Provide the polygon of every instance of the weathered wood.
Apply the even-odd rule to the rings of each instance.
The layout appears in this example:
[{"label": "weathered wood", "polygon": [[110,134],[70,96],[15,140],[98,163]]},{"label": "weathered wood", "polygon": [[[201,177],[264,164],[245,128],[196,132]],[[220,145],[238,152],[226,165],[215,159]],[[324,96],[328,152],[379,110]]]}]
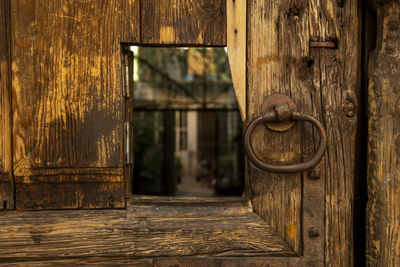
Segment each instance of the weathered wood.
[{"label": "weathered wood", "polygon": [[13,209],[14,207],[14,195],[13,184],[11,180],[10,182],[10,175],[6,173],[7,174],[0,174],[0,210],[6,210]]},{"label": "weathered wood", "polygon": [[[345,1],[339,6],[336,1],[265,1],[248,1],[247,114],[250,119],[260,114],[263,98],[273,93],[282,93],[290,96],[298,105],[300,111],[317,117],[327,128],[329,143],[327,154],[319,166],[319,180],[309,180],[309,174],[264,174],[249,164],[246,193],[252,204],[244,200],[195,202],[182,199],[149,200],[135,198],[127,210],[99,211],[60,211],[27,213],[9,212],[0,217],[0,262],[23,261],[33,258],[47,260],[43,264],[83,264],[92,258],[94,262],[113,262],[109,257],[121,257],[125,263],[136,263],[135,257],[190,256],[296,256],[291,258],[249,259],[170,259],[142,260],[143,264],[160,266],[206,264],[238,266],[269,264],[279,266],[320,266],[324,263],[329,266],[352,266],[352,207],[357,141],[360,93],[359,80],[360,47],[359,0]],[[138,1],[79,2],[63,0],[56,3],[17,0],[12,2],[12,17],[15,28],[13,39],[14,122],[15,126],[14,153],[18,206],[25,209],[124,207],[123,124],[125,117],[123,106],[121,72],[121,42],[139,43],[138,13],[143,19],[141,38],[144,44],[224,45],[224,16],[217,16],[219,1],[142,1],[142,11],[137,13]],[[265,132],[260,127],[254,135],[254,145],[258,155],[268,161],[280,163],[304,160],[313,155],[318,142],[317,133],[310,127],[299,124],[286,133]],[[336,41],[338,49],[309,47],[310,41]],[[310,226],[318,228],[319,237],[307,236]],[[252,207],[261,217],[252,212]]]},{"label": "weathered wood", "polygon": [[214,198],[210,199],[198,198],[200,199],[192,198],[177,198],[169,199],[154,197],[144,197],[134,196],[130,202],[130,207],[135,216],[140,217],[156,217],[161,215],[171,217],[182,217],[217,216],[245,216],[253,212],[251,204],[249,200],[236,198],[230,199],[226,198],[218,199]]},{"label": "weathered wood", "polygon": [[15,261],[6,262],[2,263],[0,261],[0,266],[9,266],[11,267],[18,266],[51,267],[55,266],[59,267],[82,266],[120,266],[143,267],[150,267],[154,266],[153,259],[141,259],[125,257],[89,257],[87,258],[83,258],[61,259],[55,260],[49,259],[37,260],[30,260],[21,262]]},{"label": "weathered wood", "polygon": [[[264,221],[250,209],[244,210],[240,203],[238,207],[237,215],[223,213],[216,215],[213,209],[221,210],[224,204],[219,207],[211,203],[194,203],[186,202],[186,207],[179,201],[175,203],[182,213],[179,217],[173,212],[163,209],[151,211],[130,204],[126,210],[95,210],[24,212],[8,212],[0,215],[0,262],[46,259],[51,255],[52,260],[58,260],[70,258],[99,257],[149,257],[172,256],[242,256],[295,255]],[[155,207],[161,206],[154,202]],[[187,217],[183,211],[188,211]],[[233,210],[234,206],[228,208]]]},{"label": "weathered wood", "polygon": [[[295,103],[298,103],[308,89],[300,75],[301,66],[305,66],[305,60],[308,55],[308,34],[307,1],[286,2],[282,1],[248,1],[247,32],[247,117],[248,121],[261,114],[261,108],[265,97],[275,93],[280,93],[291,96]],[[247,175],[247,191],[252,201],[255,210],[296,252],[301,253],[301,174],[274,174],[261,171],[249,163]],[[264,127],[260,127],[253,133],[253,146],[259,157],[268,162],[281,164],[301,160],[301,129],[298,124],[288,132],[277,132],[267,131]]]},{"label": "weathered wood", "polygon": [[141,44],[154,44],[158,45],[165,44],[190,45],[204,45],[221,46],[226,45],[226,0],[141,0]]},{"label": "weathered wood", "polygon": [[63,209],[87,209],[110,208],[125,208],[125,182],[91,182],[87,183],[81,182],[74,182],[58,181],[55,183],[50,182],[42,183],[15,183],[16,204],[17,208],[27,210],[40,210]]},{"label": "weathered wood", "polygon": [[366,254],[367,266],[400,266],[400,160],[400,139],[399,135],[400,127],[399,91],[400,77],[400,1],[370,1],[371,7],[376,12],[376,46],[369,59],[368,110],[368,192],[367,217],[367,249]]},{"label": "weathered wood", "polygon": [[[251,2],[248,7],[248,91],[247,96],[248,120],[260,114],[264,97],[274,93],[282,93],[290,96],[298,106],[299,111],[312,115],[323,123],[327,131],[329,145],[324,159],[315,169],[313,174],[303,173],[302,177],[295,174],[287,175],[265,174],[249,166],[248,192],[251,197],[256,211],[297,251],[303,249],[304,255],[303,264],[313,264],[322,265],[324,261],[323,247],[325,241],[325,264],[329,266],[351,266],[353,262],[352,217],[353,186],[356,173],[356,165],[358,144],[357,135],[359,130],[360,72],[360,1],[345,1],[343,6],[339,6],[336,1],[316,1],[289,2],[269,1]],[[287,162],[304,160],[312,156],[319,142],[317,131],[309,125],[298,126],[287,133],[261,133],[266,130],[261,127],[259,132],[254,134],[254,145],[260,157],[271,162]],[[338,49],[309,47],[310,41],[333,41],[338,43]],[[319,233],[319,237],[308,237],[309,227],[315,227]],[[304,247],[300,248],[299,231],[303,231]],[[300,206],[303,211],[303,224],[304,228],[300,228]],[[314,176],[319,172],[319,180],[311,180],[308,176]],[[324,204],[324,192],[327,198]]]},{"label": "weathered wood", "polygon": [[310,108],[317,117],[321,119],[326,127],[329,145],[325,157],[324,164],[320,166],[321,178],[325,180],[326,205],[325,210],[325,258],[327,266],[350,266],[354,265],[353,250],[353,214],[354,182],[359,172],[356,167],[359,159],[361,103],[361,41],[361,2],[356,0],[343,2],[343,6],[334,1],[317,1],[310,1],[310,41],[332,41],[338,44],[337,50],[326,48],[312,48],[309,64],[312,64],[313,80],[305,105]]},{"label": "weathered wood", "polygon": [[227,15],[226,13],[227,21],[227,49],[233,85],[235,90],[236,97],[243,122],[246,121],[246,75],[244,75],[246,72],[246,30],[247,32],[246,24],[247,4],[246,0],[227,0]]},{"label": "weathered wood", "polygon": [[[11,18],[13,26],[12,43],[12,63],[14,139],[14,175],[19,178],[42,169],[59,169],[61,175],[65,169],[87,168],[81,175],[90,175],[86,171],[92,168],[123,168],[123,141],[123,105],[121,87],[121,42],[139,42],[139,1],[125,1],[87,2],[67,0],[59,1],[26,1],[18,0],[11,3]],[[61,193],[54,203],[60,208],[64,208]],[[95,199],[96,207],[108,207],[107,203],[100,203]],[[46,193],[41,198],[48,197],[45,184],[40,192]],[[66,186],[64,190],[58,185],[60,192],[76,187]],[[15,189],[18,192],[24,192],[28,186]],[[97,190],[107,191],[103,184]],[[75,193],[66,191],[65,197]],[[17,199],[27,197],[18,194]],[[65,198],[66,203],[72,201]],[[23,205],[17,209],[25,209]]]},{"label": "weathered wood", "polygon": [[292,267],[299,266],[299,258],[290,258],[278,257],[262,258],[258,257],[252,258],[211,258],[213,257],[205,258],[198,258],[191,257],[187,258],[166,258],[154,259],[154,267],[169,267],[173,266],[186,267],[208,267],[212,266],[227,267],[243,267],[266,266],[279,266]]},{"label": "weathered wood", "polygon": [[151,267],[210,267],[214,266],[225,267],[244,267],[267,266],[272,266],[299,267],[299,258],[273,257],[253,257],[249,258],[237,257],[206,257],[179,257],[175,258],[167,257],[162,257],[147,259],[143,259],[124,257],[90,257],[88,258],[62,259],[58,260],[53,260],[49,259],[38,261],[33,260],[21,262],[14,262],[0,263],[0,266],[33,266],[37,267],[54,266],[105,266],[116,266]]},{"label": "weathered wood", "polygon": [[14,209],[14,202],[12,168],[12,150],[11,145],[12,141],[11,124],[12,123],[11,116],[11,65],[10,56],[11,52],[10,43],[10,25],[9,2],[8,0],[1,0],[0,3],[0,78],[0,177],[0,209]]}]

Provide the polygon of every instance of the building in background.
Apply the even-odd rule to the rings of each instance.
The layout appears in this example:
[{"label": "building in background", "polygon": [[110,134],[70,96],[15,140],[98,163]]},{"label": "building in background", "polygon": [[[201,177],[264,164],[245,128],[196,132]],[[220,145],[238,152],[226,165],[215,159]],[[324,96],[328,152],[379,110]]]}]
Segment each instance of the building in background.
[{"label": "building in background", "polygon": [[230,75],[227,56],[224,48],[173,48],[131,47],[135,55],[134,64],[134,147],[135,163],[133,191],[138,194],[205,196],[224,195],[241,195],[243,186],[243,159],[241,145],[241,121]]}]

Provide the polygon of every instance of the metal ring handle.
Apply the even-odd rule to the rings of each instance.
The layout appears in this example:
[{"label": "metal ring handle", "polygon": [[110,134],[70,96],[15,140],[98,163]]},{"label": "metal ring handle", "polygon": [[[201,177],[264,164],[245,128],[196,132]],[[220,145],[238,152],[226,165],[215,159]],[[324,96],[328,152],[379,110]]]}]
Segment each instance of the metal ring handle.
[{"label": "metal ring handle", "polygon": [[[254,165],[260,169],[268,172],[281,173],[288,173],[301,172],[309,169],[316,165],[321,160],[324,153],[326,149],[327,143],[327,138],[325,130],[320,122],[315,118],[311,116],[299,113],[300,112],[290,111],[290,118],[286,118],[283,120],[279,120],[277,114],[272,111],[264,114],[256,118],[250,122],[246,129],[245,134],[245,148],[247,155],[249,159]],[[286,165],[276,165],[267,163],[260,160],[256,155],[251,144],[251,137],[252,133],[256,126],[262,123],[268,122],[281,121],[285,120],[302,121],[307,121],[315,125],[319,133],[320,137],[320,142],[319,147],[315,155],[310,159],[308,161]]]}]

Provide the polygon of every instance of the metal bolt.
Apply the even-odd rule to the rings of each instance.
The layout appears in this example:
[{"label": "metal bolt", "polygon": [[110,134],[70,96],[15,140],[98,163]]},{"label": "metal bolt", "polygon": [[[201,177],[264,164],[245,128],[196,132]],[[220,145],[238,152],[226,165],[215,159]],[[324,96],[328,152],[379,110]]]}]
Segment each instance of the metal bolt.
[{"label": "metal bolt", "polygon": [[317,237],[319,236],[319,232],[317,228],[315,227],[311,227],[310,229],[309,227],[308,233],[309,237]]},{"label": "metal bolt", "polygon": [[343,105],[343,110],[346,116],[346,117],[351,118],[355,116],[356,114],[356,106],[355,102],[353,98],[347,95],[345,103]]},{"label": "metal bolt", "polygon": [[343,8],[345,4],[345,0],[337,0],[337,5],[341,8]]},{"label": "metal bolt", "polygon": [[317,180],[320,178],[320,169],[318,168],[313,168],[313,169],[309,171],[309,176],[308,176],[310,179]]},{"label": "metal bolt", "polygon": [[351,118],[355,116],[356,112],[355,113],[355,108],[354,104],[349,104],[344,106],[344,110],[346,117]]}]

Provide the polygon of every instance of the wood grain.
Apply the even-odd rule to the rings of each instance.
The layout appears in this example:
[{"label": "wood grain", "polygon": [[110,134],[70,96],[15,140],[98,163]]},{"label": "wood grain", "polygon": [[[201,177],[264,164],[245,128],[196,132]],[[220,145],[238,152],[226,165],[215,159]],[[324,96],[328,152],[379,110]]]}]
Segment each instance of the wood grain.
[{"label": "wood grain", "polygon": [[292,267],[299,267],[299,258],[275,257],[206,257],[191,257],[160,257],[156,258],[142,259],[131,257],[100,257],[78,258],[54,260],[49,259],[38,261],[32,260],[21,262],[12,262],[0,263],[0,266],[22,266],[56,266],[115,266],[113,265],[122,266],[145,267],[208,267],[212,266],[227,267],[245,267],[266,266],[281,267],[279,266]]},{"label": "wood grain", "polygon": [[[248,120],[260,114],[263,98],[274,93],[282,93],[290,96],[298,106],[299,111],[314,116],[323,123],[326,128],[328,137],[328,148],[324,160],[314,169],[319,175],[317,180],[310,180],[310,173],[285,175],[267,174],[260,172],[249,164],[248,171],[248,191],[256,211],[277,230],[278,234],[296,251],[303,251],[304,255],[301,263],[306,265],[349,266],[353,265],[353,189],[358,157],[358,143],[360,108],[360,64],[361,60],[360,37],[360,1],[345,1],[343,6],[339,6],[336,1],[316,1],[281,2],[271,1],[251,2],[248,7],[248,87],[247,102]],[[266,133],[264,128],[254,135],[254,147],[258,147],[259,156],[270,162],[288,162],[304,160],[312,156],[319,142],[318,134],[311,125],[298,125],[287,133]],[[333,41],[338,43],[338,50],[326,48],[309,48],[309,41]],[[308,237],[308,231],[311,226],[319,231],[319,237]],[[304,244],[301,248],[298,231],[303,231]],[[301,220],[299,210],[303,210]]]},{"label": "wood grain", "polygon": [[226,45],[226,0],[141,0],[141,44],[151,44],[162,45],[166,44],[189,45],[200,45],[221,46]]},{"label": "wood grain", "polygon": [[371,7],[376,14],[376,46],[369,59],[368,110],[368,174],[367,235],[367,249],[366,254],[367,266],[400,266],[400,260],[400,164],[400,135],[399,94],[400,74],[400,3],[396,1],[370,1]]},{"label": "wood grain", "polygon": [[224,198],[220,199],[212,198],[208,199],[202,198],[178,198],[174,197],[169,199],[154,197],[149,197],[135,196],[129,201],[131,212],[138,217],[156,217],[161,215],[171,217],[188,217],[211,216],[246,216],[254,211],[249,200],[240,198]]},{"label": "wood grain", "polygon": [[[263,101],[269,95],[279,93],[290,96],[297,104],[308,89],[304,81],[300,76],[301,67],[305,65],[308,54],[308,36],[307,1],[286,2],[280,1],[248,1],[247,14],[247,115],[248,121],[260,115]],[[301,251],[301,206],[302,194],[300,174],[274,174],[261,171],[249,163],[247,167],[247,190],[255,210],[278,234],[286,242],[299,254]],[[264,126],[256,129],[253,135],[253,147],[260,158],[271,163],[283,164],[301,160],[301,129],[297,125],[288,132],[277,132],[267,131]],[[296,19],[294,9],[297,13]]]},{"label": "wood grain", "polygon": [[325,192],[326,196],[325,213],[325,249],[326,265],[333,266],[350,266],[354,265],[353,248],[353,220],[354,184],[359,172],[357,168],[360,157],[359,148],[360,144],[361,92],[361,5],[360,1],[345,1],[342,7],[334,1],[321,1],[310,1],[310,12],[315,15],[310,15],[310,41],[333,41],[338,43],[338,49],[320,48],[313,48],[311,54],[313,77],[312,90],[308,93],[307,106],[312,109],[314,114],[324,122],[327,131],[328,141],[328,147],[325,157],[325,163],[319,168],[325,180]]},{"label": "wood grain", "polygon": [[52,182],[43,183],[15,183],[16,205],[17,209],[30,210],[73,209],[88,209],[111,208],[125,208],[125,182],[92,182],[88,183],[78,182],[63,182],[51,183]]},{"label": "wood grain", "polygon": [[121,89],[121,42],[136,42],[140,39],[139,32],[139,1],[95,1],[91,2],[66,0],[60,1],[30,1],[18,0],[11,3],[11,18],[13,26],[12,41],[12,63],[14,146],[14,176],[24,176],[39,169],[100,168],[123,168],[122,145],[123,105]]},{"label": "wood grain", "polygon": [[186,267],[207,267],[211,266],[226,267],[253,267],[257,266],[276,267],[282,266],[289,267],[301,266],[299,264],[299,258],[271,257],[267,258],[265,257],[241,258],[237,257],[225,258],[218,258],[214,257],[204,258],[198,258],[191,257],[187,258],[166,258],[154,259],[154,267],[169,267],[173,266]]},{"label": "wood grain", "polygon": [[246,25],[247,4],[246,0],[226,0],[227,2],[227,50],[233,84],[241,116],[243,121],[246,121],[246,75],[242,75],[246,72],[246,32],[247,30]]},{"label": "wood grain", "polygon": [[0,262],[0,266],[8,266],[12,267],[17,266],[51,267],[57,266],[58,267],[83,266],[120,266],[143,267],[153,267],[153,259],[139,259],[132,257],[89,257],[87,258],[79,258],[63,259],[51,260],[53,259],[34,260],[34,259],[26,261],[20,262],[16,261]]},{"label": "wood grain", "polygon": [[9,2],[8,0],[1,0],[0,3],[0,176],[3,176],[0,180],[0,210],[5,209],[14,209],[14,201],[12,169],[12,149],[11,145],[12,135],[11,130],[12,132],[11,107],[11,64],[10,57],[11,53],[10,40],[10,25]]},{"label": "wood grain", "polygon": [[[175,213],[170,214],[167,210],[154,211],[153,216],[143,216],[142,210],[131,205],[125,210],[82,210],[27,212],[6,212],[0,218],[0,262],[47,259],[51,256],[52,260],[64,260],[69,258],[102,257],[149,257],[172,256],[260,256],[283,255],[288,256],[295,255],[264,221],[250,209],[244,210],[240,205],[237,215],[222,214],[216,215],[210,203],[196,204],[186,203],[185,209],[192,214],[187,216],[183,212],[178,218]],[[182,203],[178,203],[179,209],[183,210]],[[150,215],[146,209],[145,214]],[[204,213],[207,209],[209,214]]]}]

